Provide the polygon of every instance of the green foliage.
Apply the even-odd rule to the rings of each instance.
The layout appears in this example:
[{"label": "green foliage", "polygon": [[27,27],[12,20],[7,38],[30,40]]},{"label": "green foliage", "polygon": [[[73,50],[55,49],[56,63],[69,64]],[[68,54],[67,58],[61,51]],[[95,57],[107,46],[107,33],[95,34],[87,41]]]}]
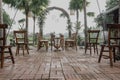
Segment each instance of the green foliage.
[{"label": "green foliage", "polygon": [[76,31],[80,30],[83,25],[81,25],[81,22],[78,22],[78,24],[76,23],[74,28],[75,28]]},{"label": "green foliage", "polygon": [[10,26],[12,24],[12,20],[11,20],[9,15],[7,14],[5,10],[3,10],[3,23],[8,24]]},{"label": "green foliage", "polygon": [[44,11],[48,5],[49,4],[49,0],[32,0],[31,9],[31,10],[34,14],[38,16],[44,13],[41,12],[45,12]]},{"label": "green foliage", "polygon": [[82,38],[79,36],[81,35],[78,35],[77,40],[77,45],[80,46],[81,44],[80,45]]},{"label": "green foliage", "polygon": [[16,4],[15,0],[3,0],[4,3],[10,5],[8,6],[12,7],[16,6],[15,2]]},{"label": "green foliage", "polygon": [[97,27],[101,27],[103,24],[103,19],[104,21],[103,14],[101,14],[97,16],[94,20],[96,22],[97,26]]},{"label": "green foliage", "polygon": [[117,4],[118,6],[119,0],[107,0],[106,3],[106,8],[109,9],[110,9],[116,6]]},{"label": "green foliage", "polygon": [[18,20],[19,26],[20,27],[19,30],[22,29],[20,30],[25,30],[24,26],[25,18],[21,18],[23,19]]},{"label": "green foliage", "polygon": [[25,10],[25,13],[29,11],[34,11],[32,12],[38,14],[42,9],[43,7],[47,7],[49,3],[49,0],[3,0],[3,2],[11,6],[12,7],[13,7],[20,10],[23,9],[21,10]]},{"label": "green foliage", "polygon": [[86,14],[90,17],[94,17],[95,16],[94,12],[89,12]]},{"label": "green foliage", "polygon": [[[83,0],[71,0],[69,4],[69,9],[72,10],[78,10],[82,11],[83,9]],[[88,2],[86,2],[87,5],[86,6],[90,3]]]},{"label": "green foliage", "polygon": [[17,21],[20,23],[23,23],[25,20],[25,18],[23,18]]},{"label": "green foliage", "polygon": [[60,16],[61,17],[65,18],[66,17],[65,13],[61,13]]}]

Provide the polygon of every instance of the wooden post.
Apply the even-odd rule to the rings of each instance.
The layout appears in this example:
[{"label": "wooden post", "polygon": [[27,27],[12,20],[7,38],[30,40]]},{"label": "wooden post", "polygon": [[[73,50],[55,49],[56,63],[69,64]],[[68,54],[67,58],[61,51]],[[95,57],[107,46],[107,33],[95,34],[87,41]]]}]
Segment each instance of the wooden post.
[{"label": "wooden post", "polygon": [[0,23],[3,23],[3,17],[2,6],[2,0],[0,0]]},{"label": "wooden post", "polygon": [[85,46],[86,48],[87,38],[87,22],[86,9],[86,0],[83,0],[84,12],[84,20],[85,32]]},{"label": "wooden post", "polygon": [[[2,7],[2,0],[0,0],[0,24],[4,23],[3,22],[3,18]],[[2,37],[3,33],[3,32],[0,28],[0,37]],[[0,42],[0,46],[1,45],[4,43]]]}]

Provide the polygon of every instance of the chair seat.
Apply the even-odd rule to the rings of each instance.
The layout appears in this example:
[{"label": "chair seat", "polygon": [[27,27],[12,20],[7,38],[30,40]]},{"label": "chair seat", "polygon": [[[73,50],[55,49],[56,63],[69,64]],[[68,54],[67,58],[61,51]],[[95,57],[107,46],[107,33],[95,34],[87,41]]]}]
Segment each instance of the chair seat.
[{"label": "chair seat", "polygon": [[48,42],[48,40],[40,40],[40,42]]},{"label": "chair seat", "polygon": [[64,40],[67,42],[72,42],[76,40],[66,39],[68,40]]}]

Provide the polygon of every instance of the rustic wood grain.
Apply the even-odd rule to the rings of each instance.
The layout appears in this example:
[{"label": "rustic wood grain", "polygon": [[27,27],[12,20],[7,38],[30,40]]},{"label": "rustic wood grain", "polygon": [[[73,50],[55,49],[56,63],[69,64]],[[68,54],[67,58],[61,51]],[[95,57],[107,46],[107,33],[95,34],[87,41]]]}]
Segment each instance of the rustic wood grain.
[{"label": "rustic wood grain", "polygon": [[[47,53],[46,50],[44,48],[39,51],[36,51],[36,48],[32,48],[30,51],[30,55],[25,54],[25,56],[24,56],[21,54],[17,55],[19,56],[15,56],[14,55],[16,63],[14,64],[12,64],[9,60],[5,60],[5,64],[3,69],[0,69],[0,80],[120,80],[120,61],[116,61],[118,62],[114,63],[114,66],[112,67],[109,66],[109,60],[107,59],[102,59],[102,62],[100,63],[96,62],[98,61],[98,56],[97,54],[93,54],[91,57],[88,52],[85,56],[84,51],[84,49],[78,49],[78,51],[75,50],[70,48],[69,50],[63,51],[54,52],[49,49]],[[12,49],[14,54],[15,55],[15,48]]]}]

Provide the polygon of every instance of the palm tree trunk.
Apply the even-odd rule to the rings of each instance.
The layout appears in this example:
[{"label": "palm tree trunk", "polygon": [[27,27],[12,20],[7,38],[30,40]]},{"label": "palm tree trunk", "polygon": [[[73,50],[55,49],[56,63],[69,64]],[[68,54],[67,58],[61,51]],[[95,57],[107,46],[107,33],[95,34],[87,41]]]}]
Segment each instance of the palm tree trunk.
[{"label": "palm tree trunk", "polygon": [[68,34],[70,39],[71,37],[71,30],[72,30],[71,26],[71,22],[69,18],[68,19]]},{"label": "palm tree trunk", "polygon": [[0,23],[3,23],[3,17],[2,6],[2,0],[0,0]]},{"label": "palm tree trunk", "polygon": [[77,8],[76,13],[76,33],[78,36],[78,26],[79,14],[79,10]]},{"label": "palm tree trunk", "polygon": [[35,16],[34,14],[33,21],[34,21],[33,28],[33,46],[35,42]]},{"label": "palm tree trunk", "polygon": [[[4,23],[3,22],[3,18],[2,7],[2,0],[0,0],[0,24]],[[0,30],[0,37],[2,37],[3,33],[2,34],[2,30]],[[4,43],[0,42],[0,46],[1,45]]]},{"label": "palm tree trunk", "polygon": [[28,12],[26,12],[26,30],[28,33]]},{"label": "palm tree trunk", "polygon": [[26,37],[26,41],[28,44],[28,11],[26,11],[26,29],[27,33]]},{"label": "palm tree trunk", "polygon": [[43,25],[40,25],[40,29],[39,32],[41,37],[43,37]]},{"label": "palm tree trunk", "polygon": [[83,0],[84,6],[83,4],[84,10],[84,20],[85,32],[85,46],[86,48],[87,38],[87,22],[86,9],[86,0]]},{"label": "palm tree trunk", "polygon": [[119,21],[118,21],[120,24],[120,0],[119,1],[119,16],[118,14],[119,18]]},{"label": "palm tree trunk", "polygon": [[[119,21],[118,21],[120,25],[120,0],[119,1],[119,10],[118,15],[119,13],[118,17],[119,15]],[[120,59],[120,50],[118,50],[118,55]],[[119,31],[119,35],[120,37],[120,33]],[[120,42],[119,40],[119,44],[120,46]]]}]

